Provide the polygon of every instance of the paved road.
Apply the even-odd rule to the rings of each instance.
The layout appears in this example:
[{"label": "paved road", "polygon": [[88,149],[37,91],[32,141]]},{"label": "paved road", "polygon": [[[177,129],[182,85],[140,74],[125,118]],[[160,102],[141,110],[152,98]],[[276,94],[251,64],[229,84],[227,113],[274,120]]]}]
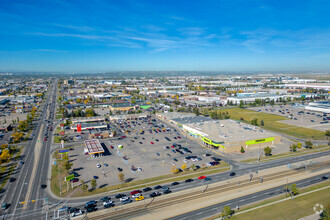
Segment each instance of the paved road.
[{"label": "paved road", "polygon": [[[42,128],[46,128],[47,124],[44,119],[49,115],[42,112],[42,116],[40,116],[35,128],[32,132],[34,138],[28,142],[25,149],[25,155],[23,159],[24,163],[23,165],[18,165],[18,166],[14,173],[14,177],[16,178],[16,181],[7,185],[4,198],[2,200],[3,202],[7,202],[9,205],[8,209],[2,214],[7,214],[7,219],[12,219],[17,213],[24,212],[35,209],[41,205],[41,201],[39,199],[46,196],[41,190],[41,182],[43,182],[47,176],[48,163],[49,159],[49,153],[48,153],[50,145],[50,139],[46,142],[43,141],[44,135]],[[33,167],[35,166],[34,159],[35,147],[37,143],[39,134],[41,132],[41,138],[42,146],[41,150],[39,163],[37,167],[36,177],[33,181],[32,186],[32,189],[30,185],[30,180],[32,176]],[[48,108],[48,112],[54,112],[54,99],[56,99],[56,82],[50,89],[48,93],[48,98],[45,103],[50,103]],[[19,203],[25,200],[27,193],[31,194],[28,200],[37,200],[36,202],[31,205],[29,204],[26,210],[23,209],[23,205]],[[32,190],[28,191],[29,188]],[[9,215],[6,213],[10,213]]]},{"label": "paved road", "polygon": [[[182,220],[187,219],[192,220],[196,219],[197,220],[209,217],[215,215],[219,214],[224,206],[229,206],[234,209],[238,206],[243,206],[249,204],[266,199],[286,193],[283,188],[286,185],[282,185],[276,187],[255,193],[244,196],[223,202],[218,203],[210,206],[195,210],[194,211],[175,216],[167,219],[172,220]],[[295,182],[298,188],[304,187],[324,181],[320,178],[325,174],[320,175],[298,181]],[[330,173],[327,173],[328,177]]]}]

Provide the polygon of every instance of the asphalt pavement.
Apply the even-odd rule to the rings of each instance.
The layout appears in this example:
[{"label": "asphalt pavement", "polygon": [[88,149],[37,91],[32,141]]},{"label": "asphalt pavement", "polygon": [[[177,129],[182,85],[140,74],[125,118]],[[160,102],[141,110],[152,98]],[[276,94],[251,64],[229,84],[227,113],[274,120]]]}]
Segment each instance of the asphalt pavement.
[{"label": "asphalt pavement", "polygon": [[[255,193],[240,197],[230,200],[199,209],[169,218],[167,220],[182,220],[186,219],[193,220],[197,220],[205,218],[216,215],[221,213],[223,207],[229,206],[234,210],[237,206],[240,207],[249,204],[276,196],[284,194],[285,190],[283,188],[285,185],[275,187]],[[298,188],[302,188],[325,181],[321,179],[322,176],[327,175],[329,176],[330,172],[326,174],[323,174],[301,180],[295,182]]]}]

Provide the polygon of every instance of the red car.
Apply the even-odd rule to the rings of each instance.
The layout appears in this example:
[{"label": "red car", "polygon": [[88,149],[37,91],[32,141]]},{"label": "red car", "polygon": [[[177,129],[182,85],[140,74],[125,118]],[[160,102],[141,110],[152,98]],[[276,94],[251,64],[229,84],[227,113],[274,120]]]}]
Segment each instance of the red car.
[{"label": "red car", "polygon": [[201,176],[197,178],[201,180],[206,178],[206,176]]},{"label": "red car", "polygon": [[47,141],[47,138],[44,138],[44,141]]},{"label": "red car", "polygon": [[171,148],[175,148],[176,147],[172,145]]},{"label": "red car", "polygon": [[79,182],[79,178],[76,178],[69,180],[74,183],[77,182]]},{"label": "red car", "polygon": [[121,136],[121,138],[126,138],[126,136]]},{"label": "red car", "polygon": [[154,144],[154,142],[151,142],[151,144]]},{"label": "red car", "polygon": [[142,191],[140,190],[135,190],[133,191],[129,194],[134,195],[138,193],[142,193]]},{"label": "red car", "polygon": [[110,146],[111,149],[114,149],[114,146]]},{"label": "red car", "polygon": [[179,136],[176,138],[181,139],[181,137]]}]

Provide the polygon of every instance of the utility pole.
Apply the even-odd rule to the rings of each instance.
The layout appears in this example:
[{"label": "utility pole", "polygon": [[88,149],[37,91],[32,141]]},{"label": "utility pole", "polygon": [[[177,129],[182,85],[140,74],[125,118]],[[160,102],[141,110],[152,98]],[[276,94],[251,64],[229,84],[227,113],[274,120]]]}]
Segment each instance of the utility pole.
[{"label": "utility pole", "polygon": [[258,153],[258,158],[257,163],[259,163],[260,159],[260,146],[259,144]]}]

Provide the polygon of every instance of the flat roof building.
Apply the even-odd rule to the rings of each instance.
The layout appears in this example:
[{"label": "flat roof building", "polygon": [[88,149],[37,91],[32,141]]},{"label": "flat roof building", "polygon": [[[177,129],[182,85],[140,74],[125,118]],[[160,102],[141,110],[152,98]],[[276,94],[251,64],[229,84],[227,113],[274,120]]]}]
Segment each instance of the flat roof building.
[{"label": "flat roof building", "polygon": [[210,148],[215,148],[224,153],[231,153],[240,152],[241,148],[245,150],[260,147],[272,146],[281,142],[281,136],[270,132],[255,126],[228,119],[226,120],[215,120],[208,117],[198,116],[188,113],[157,113],[156,116],[161,119],[166,121],[174,125],[183,130],[186,134],[199,139],[202,144]]},{"label": "flat roof building", "polygon": [[94,157],[103,156],[104,150],[99,141],[100,140],[94,139],[90,139],[92,140],[86,140],[84,141],[85,145],[85,152],[89,154],[90,156],[94,158]]}]

